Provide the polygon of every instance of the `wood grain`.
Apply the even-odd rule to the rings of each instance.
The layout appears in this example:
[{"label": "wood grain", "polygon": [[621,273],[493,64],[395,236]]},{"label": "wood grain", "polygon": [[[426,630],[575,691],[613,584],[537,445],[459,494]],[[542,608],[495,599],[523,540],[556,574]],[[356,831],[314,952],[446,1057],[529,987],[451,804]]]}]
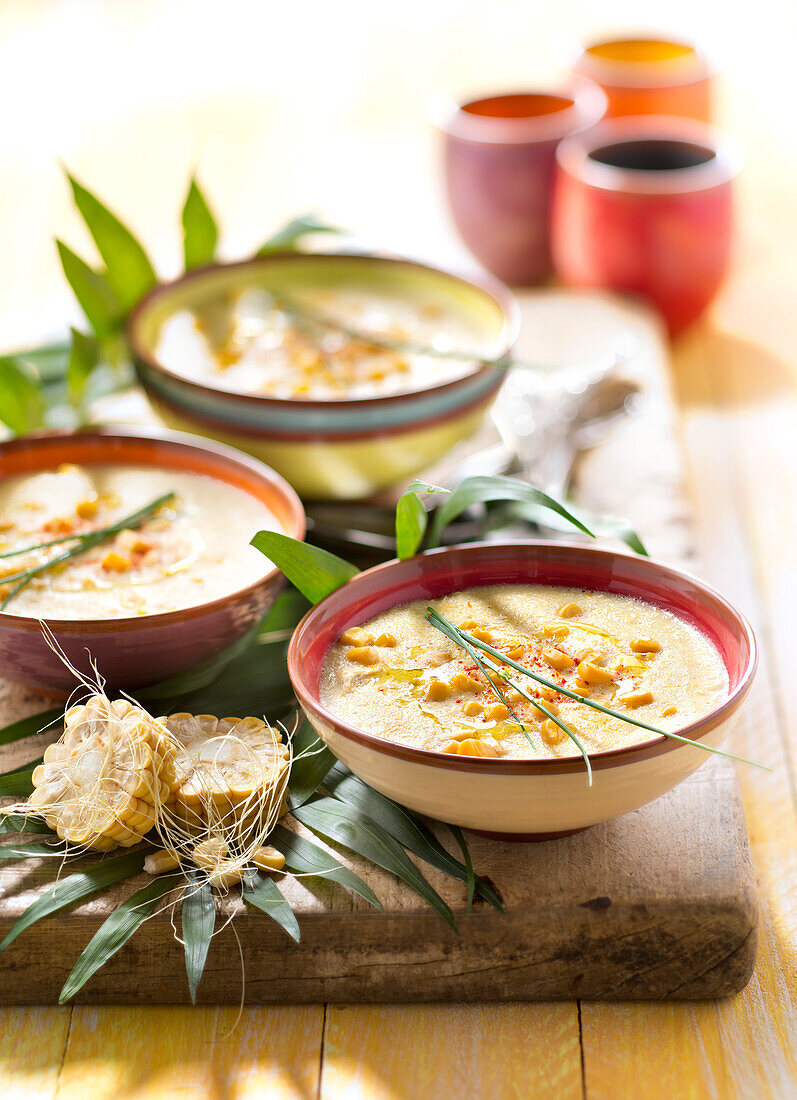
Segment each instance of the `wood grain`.
[{"label": "wood grain", "polygon": [[[456,937],[412,890],[369,865],[344,857],[383,900],[384,914],[328,883],[285,882],[285,890],[299,918],[303,942],[295,946],[278,927],[233,897],[225,906],[234,917],[246,968],[246,1002],[481,1001],[711,997],[736,992],[749,979],[757,945],[757,905],[738,788],[730,764],[713,759],[671,793],[634,813],[557,842],[527,845],[469,839],[475,866],[495,884],[507,907],[504,915],[482,903],[465,916],[463,886],[435,871],[424,871],[457,916],[462,932]],[[639,500],[631,520],[642,520],[652,548],[673,561],[686,556],[689,546],[678,455],[672,440],[673,420],[659,331],[647,314],[592,295],[543,292],[524,295],[522,353],[546,361],[556,355],[573,362],[611,352],[621,339],[634,341],[634,358],[622,369],[641,385],[645,400],[639,415],[608,444],[597,448],[579,470],[577,494],[584,504],[617,513],[619,501]],[[0,1003],[53,1002],[85,942],[137,883],[128,881],[81,906],[34,926],[0,956]],[[175,942],[170,912],[154,918],[79,994],[79,1000],[94,1003],[174,1003],[188,1000],[182,951]],[[236,1003],[242,994],[238,943],[229,931],[214,939],[199,997],[207,1003]],[[0,868],[0,935],[8,930],[53,871],[10,860]],[[627,462],[624,457],[644,448],[646,462]],[[20,706],[32,705],[29,693],[20,694]],[[6,716],[16,695],[8,691]]]}]

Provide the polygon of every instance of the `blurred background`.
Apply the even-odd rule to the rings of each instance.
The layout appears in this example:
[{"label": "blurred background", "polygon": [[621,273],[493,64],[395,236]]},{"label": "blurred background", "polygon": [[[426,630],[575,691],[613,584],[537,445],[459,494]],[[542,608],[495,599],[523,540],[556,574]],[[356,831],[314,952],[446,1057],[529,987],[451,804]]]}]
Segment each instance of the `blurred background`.
[{"label": "blurred background", "polygon": [[[354,0],[281,4],[268,0],[4,0],[0,5],[0,82],[5,110],[0,136],[3,170],[0,176],[0,341],[6,350],[58,334],[81,317],[59,268],[52,238],[57,234],[86,256],[94,253],[73,209],[61,167],[67,167],[109,203],[145,242],[161,273],[177,272],[180,261],[179,211],[190,175],[195,169],[222,225],[221,255],[243,256],[285,219],[309,209],[353,230],[366,243],[462,267],[473,265],[450,224],[441,183],[437,144],[425,111],[430,94],[442,88],[457,94],[535,88],[562,82],[573,43],[631,31],[667,33],[701,42],[720,65],[716,119],[742,142],[747,158],[739,186],[741,231],[738,249],[744,268],[714,308],[720,325],[766,335],[773,312],[787,316],[789,272],[772,270],[797,266],[797,223],[788,189],[797,154],[792,77],[797,36],[797,7],[792,0],[761,0],[750,13],[712,0],[656,2],[560,0],[553,6],[519,0],[407,0],[398,6]],[[771,292],[774,284],[784,286],[783,300]]]}]

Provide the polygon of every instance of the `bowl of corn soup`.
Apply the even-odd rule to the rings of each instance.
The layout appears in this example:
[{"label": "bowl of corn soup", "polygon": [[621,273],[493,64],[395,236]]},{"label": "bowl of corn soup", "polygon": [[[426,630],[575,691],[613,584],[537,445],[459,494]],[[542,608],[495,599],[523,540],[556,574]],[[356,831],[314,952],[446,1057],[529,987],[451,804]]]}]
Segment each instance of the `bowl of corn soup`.
[{"label": "bowl of corn soup", "polygon": [[[715,749],[729,735],[756,671],[757,655],[754,634],[741,612],[698,578],[651,559],[584,545],[519,542],[468,545],[433,551],[366,570],[315,606],[299,624],[288,650],[289,671],[297,697],[311,723],[336,756],[377,791],[418,812],[489,835],[543,840],[566,834],[631,811],[667,792],[711,755],[703,748],[665,736],[670,732]],[[468,650],[429,621],[428,608],[470,640]],[[590,785],[584,755],[588,757],[593,777]]]},{"label": "bowl of corn soup", "polygon": [[92,660],[110,688],[133,689],[165,679],[214,657],[257,623],[275,599],[285,580],[280,572],[248,543],[257,530],[273,529],[301,539],[305,531],[304,511],[293,489],[263,463],[223,446],[184,434],[111,428],[25,437],[0,444],[0,657],[4,677],[56,694],[71,691],[77,683],[74,676],[45,640],[41,624],[47,624],[68,660],[85,675],[92,675]]},{"label": "bowl of corn soup", "polygon": [[279,253],[239,263],[211,265],[155,288],[132,313],[127,329],[138,377],[159,417],[168,425],[229,443],[269,463],[306,499],[354,499],[371,495],[419,472],[476,429],[501,384],[504,371],[483,362],[506,356],[520,327],[517,304],[503,285],[488,277],[478,283],[412,261],[368,255]]}]

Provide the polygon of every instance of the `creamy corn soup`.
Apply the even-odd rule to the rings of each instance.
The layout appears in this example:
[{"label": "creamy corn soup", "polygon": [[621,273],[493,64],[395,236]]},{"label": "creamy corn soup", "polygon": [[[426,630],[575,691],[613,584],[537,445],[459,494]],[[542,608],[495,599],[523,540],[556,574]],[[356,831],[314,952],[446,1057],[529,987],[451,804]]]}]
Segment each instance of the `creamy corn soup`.
[{"label": "creamy corn soup", "polygon": [[[50,471],[8,478],[0,482],[0,554],[108,527],[173,490],[176,496],[135,529],[124,529],[104,543],[35,577],[9,602],[5,613],[67,619],[110,618],[157,613],[193,606],[230,593],[260,579],[272,566],[249,542],[258,529],[280,529],[279,521],[254,497],[220,480],[187,472],[130,465],[95,465],[88,466],[64,465]],[[0,601],[8,595],[15,583],[3,579],[50,560],[76,544],[66,540],[58,545],[0,559]]]},{"label": "creamy corn soup", "polygon": [[[249,289],[202,311],[182,309],[167,319],[161,328],[156,354],[164,367],[196,382],[236,392],[282,398],[322,400],[365,398],[422,389],[464,376],[475,369],[472,361],[381,347],[340,330],[316,325],[275,306],[275,301],[265,290]],[[330,288],[313,290],[305,288],[291,300],[312,318],[333,319],[360,334],[444,352],[461,350],[475,354],[488,354],[490,344],[462,311],[437,300],[421,301],[385,292]]]},{"label": "creamy corn soup", "polygon": [[623,747],[649,739],[652,734],[569,698],[504,665],[513,682],[499,681],[509,706],[502,702],[470,656],[424,619],[429,605],[458,627],[559,686],[665,730],[676,730],[711,712],[728,694],[728,677],[718,652],[705,636],[670,613],[638,600],[605,593],[546,586],[525,585],[486,587],[463,591],[431,602],[415,602],[393,608],[344,633],[328,655],[322,674],[321,701],[329,710],[359,728],[385,739],[420,749],[469,756],[529,758],[576,755],[579,751],[569,735],[512,686],[521,686],[576,734],[589,753]]}]

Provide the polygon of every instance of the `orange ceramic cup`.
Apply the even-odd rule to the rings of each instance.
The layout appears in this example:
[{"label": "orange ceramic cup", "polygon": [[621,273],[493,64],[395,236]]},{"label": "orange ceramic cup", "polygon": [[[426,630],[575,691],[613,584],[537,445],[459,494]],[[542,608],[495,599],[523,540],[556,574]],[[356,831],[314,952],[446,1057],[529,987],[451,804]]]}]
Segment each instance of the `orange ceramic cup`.
[{"label": "orange ceramic cup", "polygon": [[671,334],[677,334],[698,318],[715,296],[729,264],[733,230],[732,182],[741,160],[734,144],[711,127],[686,119],[649,117],[608,119],[589,132],[568,138],[557,149],[557,174],[552,212],[551,235],[554,263],[561,280],[570,285],[611,289],[642,295],[661,310]]},{"label": "orange ceramic cup", "polygon": [[712,88],[714,69],[707,59],[689,42],[660,38],[637,37],[597,42],[580,50],[573,67],[574,73],[597,83],[608,97],[607,117],[652,114],[687,117],[706,122],[712,119]]}]

